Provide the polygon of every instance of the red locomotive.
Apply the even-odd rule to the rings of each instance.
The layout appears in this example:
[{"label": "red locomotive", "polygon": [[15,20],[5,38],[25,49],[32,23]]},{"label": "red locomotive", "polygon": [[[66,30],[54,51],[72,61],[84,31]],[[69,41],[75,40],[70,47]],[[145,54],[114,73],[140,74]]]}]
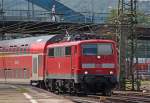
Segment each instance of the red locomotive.
[{"label": "red locomotive", "polygon": [[101,92],[105,95],[109,95],[111,90],[111,89],[115,87],[118,81],[119,77],[119,73],[117,51],[115,43],[111,40],[94,39],[88,40],[83,40],[64,42],[54,42],[57,40],[57,36],[51,35],[53,36],[48,36],[32,37],[20,39],[0,41],[0,80],[2,81],[6,80],[8,82],[27,83],[36,84],[39,86],[45,85],[50,91],[65,92],[74,93],[83,91],[86,92],[93,92],[91,93]]}]

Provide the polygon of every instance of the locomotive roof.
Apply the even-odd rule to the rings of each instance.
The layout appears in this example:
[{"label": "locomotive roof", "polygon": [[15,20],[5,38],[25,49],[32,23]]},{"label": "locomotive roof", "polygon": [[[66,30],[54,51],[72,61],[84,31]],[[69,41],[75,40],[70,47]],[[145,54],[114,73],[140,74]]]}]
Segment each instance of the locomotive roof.
[{"label": "locomotive roof", "polygon": [[4,47],[15,46],[28,45],[29,46],[34,43],[39,42],[45,43],[52,40],[53,37],[55,37],[55,35],[49,35],[47,36],[43,36],[33,37],[21,38],[17,39],[7,40],[0,41],[0,47]]},{"label": "locomotive roof", "polygon": [[83,43],[97,42],[101,42],[108,43],[106,42],[112,43],[116,43],[112,40],[108,40],[100,39],[93,39],[89,40],[85,40],[77,41],[65,42],[61,42],[52,44],[47,47],[50,47],[57,46],[55,47],[60,46],[66,46],[77,45]]}]

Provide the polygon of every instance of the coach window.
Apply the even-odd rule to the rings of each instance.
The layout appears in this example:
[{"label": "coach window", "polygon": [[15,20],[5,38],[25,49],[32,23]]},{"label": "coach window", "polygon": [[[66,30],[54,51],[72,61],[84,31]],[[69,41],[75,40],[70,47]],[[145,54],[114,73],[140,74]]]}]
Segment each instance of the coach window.
[{"label": "coach window", "polygon": [[26,53],[29,54],[30,52],[30,50],[29,45],[26,49]]},{"label": "coach window", "polygon": [[19,54],[20,52],[20,48],[18,48],[20,47],[16,48],[16,53]]},{"label": "coach window", "polygon": [[25,55],[27,52],[25,47],[24,50]]},{"label": "coach window", "polygon": [[25,51],[25,47],[24,46],[26,45],[21,45],[21,49],[22,47],[21,53],[23,53],[24,55]]},{"label": "coach window", "polygon": [[1,51],[4,52],[4,48],[2,46]]},{"label": "coach window", "polygon": [[13,46],[10,46],[9,48],[9,52],[13,52],[12,51]]},{"label": "coach window", "polygon": [[22,54],[23,50],[22,46],[20,49],[20,54]]},{"label": "coach window", "polygon": [[42,55],[38,55],[38,68],[40,69],[42,66]]},{"label": "coach window", "polygon": [[29,52],[29,48],[28,44],[25,44],[25,49],[24,49],[26,54],[30,53]]},{"label": "coach window", "polygon": [[10,51],[8,50],[10,49],[5,49],[6,52]]},{"label": "coach window", "polygon": [[15,51],[16,47],[14,45],[13,47],[13,53],[15,53]]},{"label": "coach window", "polygon": [[71,47],[65,47],[65,54],[66,56],[71,55]]}]

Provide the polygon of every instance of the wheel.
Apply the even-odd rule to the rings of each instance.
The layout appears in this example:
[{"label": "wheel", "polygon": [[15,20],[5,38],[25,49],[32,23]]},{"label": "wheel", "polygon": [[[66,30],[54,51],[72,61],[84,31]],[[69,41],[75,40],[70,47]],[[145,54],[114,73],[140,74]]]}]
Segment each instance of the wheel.
[{"label": "wheel", "polygon": [[56,81],[55,84],[55,93],[59,95],[60,94],[62,93],[61,88],[60,81]]},{"label": "wheel", "polygon": [[41,89],[45,89],[45,85],[44,81],[39,81],[39,85]]},{"label": "wheel", "polygon": [[70,81],[69,84],[68,90],[70,95],[73,96],[77,93],[77,92],[74,81]]},{"label": "wheel", "polygon": [[107,88],[105,88],[105,90],[101,93],[105,96],[111,96],[112,94],[112,90]]},{"label": "wheel", "polygon": [[30,84],[32,87],[33,85],[33,81],[31,79]]},{"label": "wheel", "polygon": [[50,81],[48,81],[47,84],[47,90],[50,92],[52,92],[52,86]]},{"label": "wheel", "polygon": [[30,83],[31,86],[37,86],[39,84],[35,81],[31,80]]}]

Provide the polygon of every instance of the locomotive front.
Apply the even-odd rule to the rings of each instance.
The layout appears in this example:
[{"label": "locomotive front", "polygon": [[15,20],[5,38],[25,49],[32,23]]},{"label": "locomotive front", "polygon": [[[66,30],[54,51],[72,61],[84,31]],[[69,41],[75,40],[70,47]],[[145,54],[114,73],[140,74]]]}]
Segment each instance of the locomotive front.
[{"label": "locomotive front", "polygon": [[101,92],[105,95],[110,95],[111,90],[115,87],[118,82],[118,71],[119,73],[118,67],[118,63],[117,50],[114,42],[109,40],[101,41],[102,40],[99,40],[92,42],[87,42],[80,44],[80,56],[79,58],[80,68],[78,71],[78,79],[77,81],[83,85],[85,89],[91,92]]}]

